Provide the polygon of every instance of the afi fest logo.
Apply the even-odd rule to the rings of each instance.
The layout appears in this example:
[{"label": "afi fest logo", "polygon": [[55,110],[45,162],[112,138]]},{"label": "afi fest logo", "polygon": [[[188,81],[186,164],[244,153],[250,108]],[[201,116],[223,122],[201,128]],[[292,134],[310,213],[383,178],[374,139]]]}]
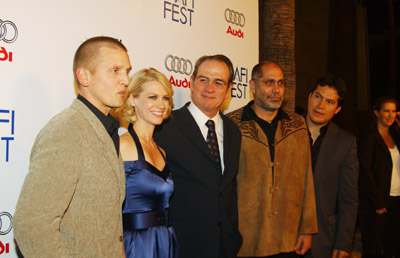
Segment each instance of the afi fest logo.
[{"label": "afi fest logo", "polygon": [[[245,18],[244,14],[227,8],[225,11],[224,16],[226,21],[236,27],[241,27],[243,28],[245,24]],[[226,33],[240,38],[244,38],[244,33],[240,28],[238,29],[233,29],[230,24],[229,26]]]},{"label": "afi fest logo", "polygon": [[[169,54],[169,55],[166,56],[165,61],[165,67],[169,72],[173,72],[175,73],[184,75],[189,76],[192,74],[193,68],[192,62],[188,59],[187,59]],[[171,75],[170,79],[169,80],[171,84],[172,85],[176,87],[190,88],[190,79],[185,78],[184,80],[180,80],[176,79]]]},{"label": "afi fest logo", "polygon": [[246,99],[249,97],[247,93],[248,91],[247,87],[248,85],[248,69],[244,67],[236,67],[234,73],[234,84],[231,90],[231,97],[234,98],[242,99]]},{"label": "afi fest logo", "polygon": [[[1,212],[0,215],[0,236],[2,235],[6,235],[11,231],[12,227],[12,217],[10,213],[6,212]],[[9,253],[9,243],[5,243],[5,244],[0,241],[0,255],[2,255],[4,253]]]},{"label": "afi fest logo", "polygon": [[184,25],[189,24],[187,25],[192,26],[192,19],[194,11],[194,0],[171,0],[169,1],[165,0],[164,3],[164,19],[170,19],[174,22],[176,22]]},{"label": "afi fest logo", "polygon": [[[6,20],[4,21],[0,19],[0,43],[5,43],[10,44],[16,41],[17,37],[18,37],[18,30],[16,25],[11,21]],[[4,46],[0,46],[0,61],[7,61],[12,62],[13,60],[13,52],[9,51],[8,52]]]}]

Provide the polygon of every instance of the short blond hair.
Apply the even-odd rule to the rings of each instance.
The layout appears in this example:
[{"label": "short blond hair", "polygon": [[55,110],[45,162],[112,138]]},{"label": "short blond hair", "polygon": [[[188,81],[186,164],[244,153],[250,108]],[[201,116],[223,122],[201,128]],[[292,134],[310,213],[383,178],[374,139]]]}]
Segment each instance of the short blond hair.
[{"label": "short blond hair", "polygon": [[78,67],[83,67],[91,72],[93,72],[98,62],[100,54],[100,48],[104,47],[116,49],[120,49],[128,52],[125,46],[121,42],[116,39],[110,37],[104,36],[100,36],[94,37],[88,39],[79,46],[75,54],[73,63],[73,67],[74,79],[78,87],[80,86],[79,81],[76,74]]},{"label": "short blond hair", "polygon": [[143,90],[143,85],[147,82],[155,81],[160,83],[166,91],[168,95],[169,99],[169,107],[166,114],[165,118],[169,117],[170,114],[173,107],[173,100],[172,98],[174,93],[171,85],[165,75],[154,68],[146,68],[137,72],[130,78],[130,82],[127,88],[126,93],[124,99],[124,104],[119,108],[115,110],[116,115],[122,119],[131,123],[136,122],[137,118],[134,107],[130,104],[128,100],[131,95],[136,98],[138,97]]}]

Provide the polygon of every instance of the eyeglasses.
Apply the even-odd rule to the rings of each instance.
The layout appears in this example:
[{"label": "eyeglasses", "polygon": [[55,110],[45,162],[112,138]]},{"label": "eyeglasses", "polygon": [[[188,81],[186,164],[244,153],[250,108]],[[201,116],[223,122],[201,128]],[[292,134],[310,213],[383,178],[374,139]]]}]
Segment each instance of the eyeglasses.
[{"label": "eyeglasses", "polygon": [[258,81],[264,84],[269,87],[271,87],[275,85],[282,87],[286,85],[285,84],[284,80],[279,80],[277,81],[273,79],[262,80],[258,79],[254,79],[254,81]]},{"label": "eyeglasses", "polygon": [[203,76],[199,76],[194,79],[198,82],[199,86],[200,84],[203,88],[204,87],[210,84],[210,82],[213,84],[216,89],[221,90],[226,88],[227,82],[223,81],[225,80],[218,79],[214,79],[212,82],[210,78]]}]

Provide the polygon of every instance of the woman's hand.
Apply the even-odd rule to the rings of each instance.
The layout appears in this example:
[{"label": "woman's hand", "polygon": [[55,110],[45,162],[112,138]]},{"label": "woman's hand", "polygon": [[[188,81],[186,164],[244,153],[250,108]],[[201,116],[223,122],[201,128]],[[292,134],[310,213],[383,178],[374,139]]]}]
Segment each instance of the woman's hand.
[{"label": "woman's hand", "polygon": [[400,111],[399,111],[397,112],[396,113],[396,117],[395,121],[400,128]]}]

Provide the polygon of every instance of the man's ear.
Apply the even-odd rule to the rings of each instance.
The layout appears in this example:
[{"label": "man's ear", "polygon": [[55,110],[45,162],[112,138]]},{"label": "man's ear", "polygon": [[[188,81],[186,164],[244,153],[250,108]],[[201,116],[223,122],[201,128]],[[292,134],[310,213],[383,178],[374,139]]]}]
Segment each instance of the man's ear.
[{"label": "man's ear", "polygon": [[90,71],[82,67],[78,67],[76,71],[76,75],[79,82],[81,86],[86,87],[88,87],[90,83],[90,80],[91,76]]},{"label": "man's ear", "polygon": [[229,83],[228,86],[227,93],[226,91],[225,99],[228,99],[229,98],[231,94],[231,90],[232,90],[234,84],[233,83]]},{"label": "man's ear", "polygon": [[194,81],[195,79],[193,75],[191,75],[190,78],[190,86],[191,94],[193,91]]},{"label": "man's ear", "polygon": [[254,96],[255,92],[256,82],[255,81],[251,79],[249,82],[250,90],[253,94]]},{"label": "man's ear", "polygon": [[340,106],[338,106],[335,112],[335,116],[338,112],[339,114],[339,110],[340,111],[342,107]]}]

